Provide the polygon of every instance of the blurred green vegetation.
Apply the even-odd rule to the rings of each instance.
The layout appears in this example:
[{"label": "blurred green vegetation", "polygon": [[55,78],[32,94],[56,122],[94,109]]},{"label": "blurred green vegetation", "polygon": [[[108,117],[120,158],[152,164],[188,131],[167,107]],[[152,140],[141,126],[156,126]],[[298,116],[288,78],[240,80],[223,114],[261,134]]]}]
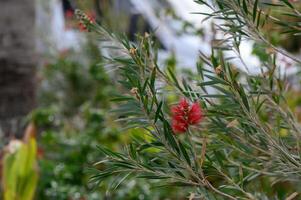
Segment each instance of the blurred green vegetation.
[{"label": "blurred green vegetation", "polygon": [[100,193],[92,192],[90,196],[86,196],[89,189],[92,189],[92,185],[88,185],[88,174],[85,173],[86,168],[93,164],[93,159],[99,156],[96,145],[102,143],[109,143],[113,149],[115,142],[121,138],[116,134],[118,133],[116,125],[108,117],[107,112],[109,105],[109,98],[114,92],[113,86],[108,76],[104,71],[102,67],[97,65],[100,57],[96,47],[89,43],[87,50],[89,56],[83,59],[78,60],[74,52],[66,52],[55,62],[47,65],[42,69],[41,76],[42,80],[39,92],[39,101],[40,107],[32,113],[32,118],[38,126],[41,131],[39,143],[43,155],[40,161],[41,173],[41,177],[38,190],[38,199],[79,199],[84,197],[90,199],[99,199]]},{"label": "blurred green vegetation", "polygon": [[117,150],[131,139],[133,132],[123,131],[121,126],[113,120],[112,113],[109,111],[115,106],[110,100],[117,95],[116,74],[107,74],[101,64],[101,58],[99,50],[93,42],[89,42],[84,50],[85,53],[80,53],[80,57],[76,52],[71,51],[65,52],[56,60],[44,66],[39,74],[41,81],[38,96],[39,108],[32,112],[30,117],[38,126],[40,133],[38,140],[41,156],[39,160],[40,172],[40,178],[38,186],[36,199],[98,199],[147,199],[151,200],[160,199],[182,199],[183,197],[180,192],[174,188],[152,188],[158,185],[156,181],[152,182],[143,180],[131,180],[122,184],[115,190],[110,189],[115,183],[113,178],[100,185],[89,181],[90,175],[90,171],[96,161],[100,159],[102,155],[96,145],[104,145],[112,149]]},{"label": "blurred green vegetation", "polygon": [[[263,28],[265,35],[264,35],[273,45],[280,46],[288,51],[288,52],[297,53],[300,51],[301,43],[301,38],[300,34],[297,34],[278,24],[270,19],[269,23],[265,23],[263,27]],[[273,9],[267,10],[268,14],[272,15],[280,20],[285,23],[292,22],[298,23],[299,21],[293,14],[291,15],[280,13],[286,8],[274,6]],[[297,10],[301,10],[301,3],[299,2],[295,2],[294,5]]]},{"label": "blurred green vegetation", "polygon": [[37,142],[35,136],[35,128],[31,123],[28,127],[24,135],[23,141],[19,140],[11,140],[7,146],[4,151],[2,171],[1,174],[2,174],[3,194],[4,200],[13,200],[17,199],[22,200],[32,200],[34,197],[37,184],[39,176],[38,174],[37,157]]}]

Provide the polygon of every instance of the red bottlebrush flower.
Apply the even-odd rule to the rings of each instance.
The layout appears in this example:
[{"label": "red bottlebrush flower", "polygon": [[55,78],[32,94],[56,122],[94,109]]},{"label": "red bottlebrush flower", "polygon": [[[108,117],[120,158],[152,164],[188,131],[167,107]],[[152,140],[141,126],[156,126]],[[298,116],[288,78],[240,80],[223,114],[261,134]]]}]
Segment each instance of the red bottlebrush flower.
[{"label": "red bottlebrush flower", "polygon": [[90,31],[90,30],[89,26],[94,24],[96,23],[95,18],[96,17],[93,17],[84,13],[79,12],[81,11],[76,10],[75,13],[75,14],[79,16],[78,17],[80,21],[79,23],[79,27],[80,31],[85,32]]},{"label": "red bottlebrush flower", "polygon": [[91,12],[91,11],[87,13],[87,15],[90,21],[90,23],[95,23],[96,16],[95,12]]},{"label": "red bottlebrush flower", "polygon": [[86,32],[87,31],[87,27],[82,23],[80,21],[79,26],[79,30],[82,32]]},{"label": "red bottlebrush flower", "polygon": [[192,125],[198,124],[201,120],[203,116],[201,108],[199,104],[197,103],[193,103],[190,108],[190,110],[188,114],[188,122]]},{"label": "red bottlebrush flower", "polygon": [[69,19],[73,17],[74,13],[75,12],[71,10],[67,10],[65,13],[65,17]]},{"label": "red bottlebrush flower", "polygon": [[183,133],[187,131],[190,124],[191,125],[195,125],[199,123],[202,119],[203,118],[203,114],[200,105],[197,103],[190,104],[187,100],[183,98],[179,103],[179,104],[174,106],[171,108],[172,118],[172,128],[175,133]]}]

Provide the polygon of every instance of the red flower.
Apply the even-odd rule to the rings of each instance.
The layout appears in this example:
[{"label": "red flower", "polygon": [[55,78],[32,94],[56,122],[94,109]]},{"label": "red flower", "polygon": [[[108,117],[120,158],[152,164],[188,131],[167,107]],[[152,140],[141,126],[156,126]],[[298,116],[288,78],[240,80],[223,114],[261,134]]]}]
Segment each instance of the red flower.
[{"label": "red flower", "polygon": [[175,133],[181,133],[186,132],[190,124],[191,125],[195,125],[199,123],[202,120],[203,116],[201,108],[199,104],[197,103],[190,104],[187,100],[183,98],[179,103],[179,104],[174,106],[171,108],[172,118],[172,128]]},{"label": "red flower", "polygon": [[79,30],[82,32],[86,32],[87,31],[87,27],[82,23],[80,21],[79,26]]},{"label": "red flower", "polygon": [[69,9],[69,11],[68,9],[65,13],[65,17],[69,19],[73,17],[74,13],[73,11]]},{"label": "red flower", "polygon": [[95,24],[96,23],[95,19],[96,18],[91,15],[86,14],[82,14],[80,17],[79,27],[80,31],[85,32],[90,31],[89,29],[89,25]]},{"label": "red flower", "polygon": [[88,18],[90,21],[90,23],[95,23],[96,16],[95,12],[91,12],[91,11],[87,13]]}]

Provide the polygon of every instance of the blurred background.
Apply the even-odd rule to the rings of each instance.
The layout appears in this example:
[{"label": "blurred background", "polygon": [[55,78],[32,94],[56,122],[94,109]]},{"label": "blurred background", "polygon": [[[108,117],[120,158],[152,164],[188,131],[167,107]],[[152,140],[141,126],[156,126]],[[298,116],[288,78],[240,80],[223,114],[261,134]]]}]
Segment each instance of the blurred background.
[{"label": "blurred background", "polygon": [[[118,189],[108,192],[108,185],[112,184],[113,179],[99,185],[89,182],[89,172],[94,162],[100,160],[101,156],[96,145],[104,144],[115,150],[119,149],[130,140],[132,134],[137,134],[134,130],[126,131],[116,122],[110,110],[115,106],[110,100],[119,92],[115,72],[102,64],[102,56],[108,53],[99,37],[82,29],[74,15],[74,9],[81,9],[99,23],[117,34],[125,34],[133,43],[137,34],[153,34],[159,46],[159,63],[164,67],[176,68],[185,73],[194,72],[200,51],[209,55],[215,41],[222,38],[212,25],[212,20],[205,20],[206,16],[195,14],[211,12],[206,7],[198,5],[191,0],[29,0],[1,0],[0,5],[0,137],[2,183],[6,181],[15,187],[17,192],[31,197],[35,194],[35,199],[138,199],[185,199],[183,188],[158,187],[157,181],[131,180],[121,184]],[[288,37],[280,34],[281,30],[274,30],[272,23],[266,30],[270,42],[300,57],[301,36]],[[258,73],[261,61],[267,58],[268,52],[262,52],[260,48],[251,42],[244,41],[241,48],[243,58],[248,61],[247,66],[252,74]],[[299,72],[292,61],[280,57],[281,67],[288,73],[296,87],[292,92],[292,108],[301,110],[299,96]],[[20,188],[14,185],[23,182],[28,186]],[[240,60],[235,64],[243,70],[245,69]],[[2,187],[2,193],[9,193]],[[21,174],[19,178],[16,174]]]}]

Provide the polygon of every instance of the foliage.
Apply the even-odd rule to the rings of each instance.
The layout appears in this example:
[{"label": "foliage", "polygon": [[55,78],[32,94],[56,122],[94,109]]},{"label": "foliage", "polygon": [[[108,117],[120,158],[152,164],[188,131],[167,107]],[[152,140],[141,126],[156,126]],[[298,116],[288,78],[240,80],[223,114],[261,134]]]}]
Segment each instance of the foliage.
[{"label": "foliage", "polygon": [[[200,0],[195,1],[206,6],[213,12],[209,13],[199,13],[202,14],[208,15],[208,18],[222,19],[221,24],[215,24],[219,29],[226,34],[226,37],[221,39],[222,41],[219,43],[220,47],[227,48],[230,50],[237,50],[242,40],[247,39],[251,39],[257,43],[265,45],[266,49],[270,48],[279,53],[299,63],[301,63],[300,59],[276,46],[271,36],[275,33],[280,32],[284,35],[291,35],[291,37],[297,37],[300,33],[300,27],[298,23],[300,21],[301,15],[298,9],[299,5],[295,5],[288,0],[282,0],[273,2],[269,2],[257,0],[216,0],[212,1]],[[290,17],[288,19],[282,17],[284,16]],[[268,32],[264,30],[268,28]]]},{"label": "foliage", "polygon": [[[36,110],[32,113],[31,118],[38,126],[42,131],[39,142],[43,155],[40,161],[41,171],[41,177],[38,189],[38,199],[66,199],[70,198],[77,199],[83,198],[94,199],[98,199],[101,194],[99,191],[91,192],[94,186],[88,183],[88,176],[85,172],[95,157],[100,157],[96,150],[96,145],[101,142],[106,142],[111,143],[114,148],[114,142],[120,139],[116,134],[118,129],[110,120],[106,113],[109,104],[108,100],[113,91],[109,78],[100,66],[96,66],[97,58],[99,53],[97,49],[93,44],[89,44],[86,49],[88,56],[83,56],[86,60],[80,62],[76,59],[77,54],[71,51],[64,55],[52,64],[48,64],[43,70],[40,76],[43,77],[39,91],[39,100],[40,108]],[[109,128],[104,129],[104,124],[111,124]]]},{"label": "foliage", "polygon": [[103,157],[96,147],[100,144],[105,144],[116,151],[121,149],[121,144],[127,143],[134,132],[126,131],[122,131],[120,125],[113,120],[109,111],[110,108],[114,107],[114,103],[110,101],[112,97],[116,95],[116,88],[118,88],[112,75],[104,70],[103,65],[98,63],[102,61],[97,47],[96,47],[92,41],[84,48],[84,52],[77,53],[72,51],[66,52],[57,60],[45,66],[40,72],[41,82],[41,86],[39,90],[39,109],[37,109],[31,114],[31,118],[38,126],[41,132],[39,139],[39,144],[42,154],[39,161],[41,177],[39,183],[37,194],[37,199],[105,199],[109,198],[116,199],[147,199],[151,200],[169,196],[174,197],[176,196],[181,197],[178,191],[173,191],[172,196],[169,189],[154,189],[152,183],[142,180],[132,180],[124,184],[121,184],[119,190],[113,191],[107,191],[107,185],[113,185],[114,179],[108,179],[104,184],[99,186],[88,180],[93,171],[91,168],[96,160]]},{"label": "foliage", "polygon": [[[276,20],[278,25],[286,27],[289,32],[298,33],[299,27],[293,23],[281,23],[272,16],[267,14],[261,6],[281,6],[283,13],[299,18],[300,14],[289,1],[283,0],[278,4],[270,4],[247,0],[231,0],[221,1],[217,0],[214,4],[210,4],[205,1],[197,1],[206,5],[214,11],[209,17],[213,17],[224,20],[223,24],[217,25],[228,38],[213,49],[210,57],[200,53],[201,60],[197,65],[197,72],[189,74],[179,74],[174,70],[158,66],[156,46],[149,34],[139,36],[136,44],[130,42],[126,39],[111,33],[97,24],[91,22],[87,16],[80,11],[76,11],[78,18],[91,31],[98,33],[102,40],[107,40],[114,53],[106,57],[107,65],[118,69],[124,94],[116,96],[113,101],[119,102],[119,107],[114,110],[119,117],[118,121],[122,122],[127,129],[134,130],[139,130],[132,141],[123,152],[115,152],[103,145],[98,149],[107,157],[97,163],[98,170],[92,178],[96,183],[100,183],[113,176],[116,180],[115,189],[128,178],[134,178],[152,180],[159,180],[162,185],[166,184],[183,188],[188,187],[191,191],[190,198],[211,199],[292,199],[298,196],[300,191],[301,166],[300,153],[300,125],[294,114],[287,103],[287,88],[288,81],[286,75],[280,71],[276,60],[277,52],[300,64],[300,59],[294,56],[270,43],[261,33],[260,27],[268,20]],[[170,123],[170,105],[174,103],[169,101],[169,95],[184,97],[192,102],[200,102],[205,114],[205,119],[200,126],[191,127],[184,135],[178,135],[173,132]],[[262,73],[255,75],[250,75],[237,69],[232,62],[232,58],[224,58],[224,51],[238,51],[242,39],[250,39],[259,44],[263,44],[263,48],[271,48],[275,50],[262,60]]]},{"label": "foliage", "polygon": [[5,151],[3,158],[2,176],[3,190],[3,194],[4,200],[33,200],[38,180],[37,157],[37,145],[35,135],[35,129],[34,125],[29,125],[26,131],[23,141],[17,140],[11,140],[9,144],[6,146]]}]

